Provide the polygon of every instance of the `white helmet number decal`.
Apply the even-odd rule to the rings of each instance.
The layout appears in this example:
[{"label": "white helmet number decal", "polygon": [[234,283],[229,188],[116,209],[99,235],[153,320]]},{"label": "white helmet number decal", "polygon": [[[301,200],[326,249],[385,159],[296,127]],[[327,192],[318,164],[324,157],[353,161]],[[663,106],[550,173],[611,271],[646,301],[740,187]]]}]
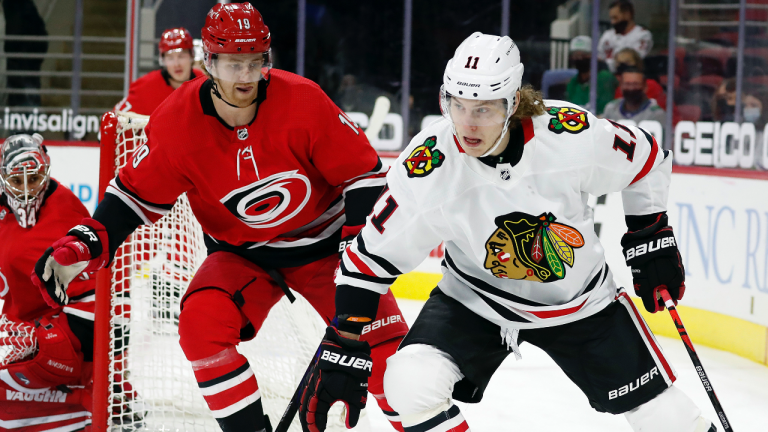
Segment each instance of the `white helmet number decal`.
[{"label": "white helmet number decal", "polygon": [[304,207],[309,200],[311,193],[310,180],[295,170],[276,174],[231,192],[221,199],[221,203],[234,215],[244,223],[253,228],[269,228],[277,226],[297,215]]},{"label": "white helmet number decal", "polygon": [[465,68],[469,69],[469,68],[473,69],[477,69],[477,65],[479,60],[479,57],[477,57],[469,56],[467,62],[465,66]]}]

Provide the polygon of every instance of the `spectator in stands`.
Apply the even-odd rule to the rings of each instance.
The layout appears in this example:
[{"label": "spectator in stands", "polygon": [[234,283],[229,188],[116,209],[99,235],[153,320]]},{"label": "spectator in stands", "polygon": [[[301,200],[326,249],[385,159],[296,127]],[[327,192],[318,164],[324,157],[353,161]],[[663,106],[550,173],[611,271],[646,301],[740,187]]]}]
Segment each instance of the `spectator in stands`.
[{"label": "spectator in stands", "polygon": [[590,76],[591,54],[592,39],[587,36],[577,36],[571,40],[569,48],[572,67],[576,68],[578,72],[571,80],[568,84],[566,92],[566,100],[591,110],[596,114],[602,113],[605,106],[613,97],[617,85],[615,77],[607,70],[598,68],[597,86],[597,110],[589,106],[590,94]]},{"label": "spectator in stands", "polygon": [[[617,99],[622,97],[621,76],[624,70],[631,67],[639,69],[641,72],[645,72],[643,60],[638,52],[632,48],[625,48],[617,52],[614,57],[616,68],[616,76],[618,81],[618,85],[614,97]],[[646,94],[649,99],[655,99],[657,103],[662,109],[666,110],[666,95],[661,85],[655,80],[646,77]]]},{"label": "spectator in stands", "polygon": [[615,71],[615,55],[624,48],[632,48],[639,53],[640,57],[643,58],[649,53],[653,45],[652,34],[646,29],[636,24],[634,20],[634,7],[631,1],[625,0],[616,0],[610,4],[609,9],[610,20],[612,28],[604,32],[599,41],[598,46],[598,57],[606,62],[611,71]]},{"label": "spectator in stands", "polygon": [[[46,24],[40,15],[35,4],[32,0],[7,0],[2,2],[3,13],[5,20],[5,35],[10,36],[47,36]],[[5,40],[4,45],[4,53],[42,54],[48,52],[48,41],[16,40]],[[11,72],[32,73],[40,71],[43,62],[43,58],[26,58],[6,57],[6,71]],[[40,76],[33,76],[9,75],[7,79],[7,88],[25,91],[32,91],[41,89]],[[39,93],[12,93],[8,95],[7,106],[41,106],[41,98]]]},{"label": "spectator in stands", "polygon": [[[764,102],[768,96],[765,88],[745,83],[742,93],[742,120],[746,122],[754,123],[757,129],[762,129],[766,121],[766,116],[764,110]],[[736,82],[735,78],[730,78],[723,81],[716,91],[712,103],[713,120],[719,122],[734,121],[735,117],[736,91]]]},{"label": "spectator in stands", "polygon": [[625,66],[621,74],[620,84],[623,97],[614,100],[607,104],[603,114],[605,118],[613,120],[632,120],[638,123],[645,120],[654,120],[664,124],[665,120],[665,112],[657,103],[655,99],[648,98],[647,91],[646,77],[640,69],[630,66]]}]

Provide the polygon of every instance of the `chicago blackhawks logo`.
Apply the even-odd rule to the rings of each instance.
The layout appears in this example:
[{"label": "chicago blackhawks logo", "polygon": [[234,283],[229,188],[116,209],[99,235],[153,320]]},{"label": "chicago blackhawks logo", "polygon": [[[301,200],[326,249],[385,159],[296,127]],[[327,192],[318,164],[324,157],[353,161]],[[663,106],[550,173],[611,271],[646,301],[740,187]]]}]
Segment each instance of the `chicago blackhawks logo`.
[{"label": "chicago blackhawks logo", "polygon": [[575,259],[574,248],[581,248],[584,244],[583,236],[574,228],[555,222],[556,217],[550,213],[543,213],[537,217],[519,211],[496,217],[495,222],[498,228],[486,242],[486,257],[484,267],[492,272],[495,277],[542,282],[553,282],[564,278],[566,271],[564,263],[573,268]]},{"label": "chicago blackhawks logo", "polygon": [[221,199],[221,203],[233,214],[244,223],[253,228],[269,228],[277,226],[293,217],[301,211],[309,200],[311,192],[311,186],[308,178],[296,170],[279,173],[233,191]]},{"label": "chicago blackhawks logo", "polygon": [[548,127],[549,130],[557,134],[561,134],[563,132],[567,132],[575,134],[589,128],[589,125],[586,112],[584,111],[569,107],[548,107],[546,112],[555,117],[550,120]]},{"label": "chicago blackhawks logo", "polygon": [[408,177],[412,178],[417,177],[425,177],[436,168],[440,167],[444,161],[445,157],[440,150],[435,149],[437,136],[433,136],[428,138],[423,144],[415,148],[404,162]]}]

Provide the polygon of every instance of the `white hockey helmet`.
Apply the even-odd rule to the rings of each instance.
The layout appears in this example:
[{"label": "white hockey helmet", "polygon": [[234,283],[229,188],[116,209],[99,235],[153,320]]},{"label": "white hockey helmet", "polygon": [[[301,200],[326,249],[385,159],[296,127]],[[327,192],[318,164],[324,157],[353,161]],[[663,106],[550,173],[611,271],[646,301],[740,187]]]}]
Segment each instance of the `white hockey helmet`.
[{"label": "white hockey helmet", "polygon": [[478,127],[505,122],[501,135],[495,144],[484,156],[490,154],[497,148],[506,132],[509,118],[514,114],[516,93],[521,86],[524,67],[520,60],[519,50],[510,37],[504,36],[486,35],[476,31],[461,43],[456,50],[453,58],[448,61],[444,74],[440,100],[442,114],[455,125],[456,119],[451,117],[450,102],[452,97],[475,100],[504,100],[505,110],[501,115],[488,116],[476,115],[464,117]]}]

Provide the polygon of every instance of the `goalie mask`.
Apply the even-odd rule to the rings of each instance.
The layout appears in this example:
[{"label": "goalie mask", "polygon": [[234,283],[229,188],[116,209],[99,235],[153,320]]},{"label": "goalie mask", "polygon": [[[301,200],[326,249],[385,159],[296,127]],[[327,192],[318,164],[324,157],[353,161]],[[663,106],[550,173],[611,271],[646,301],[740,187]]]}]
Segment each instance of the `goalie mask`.
[{"label": "goalie mask", "polygon": [[[246,102],[233,100],[239,96],[246,96],[249,88],[255,88],[260,80],[269,80],[269,74],[272,67],[272,58],[270,46],[271,38],[268,27],[264,24],[261,14],[248,3],[232,3],[230,4],[217,4],[208,12],[205,25],[202,30],[202,40],[204,55],[203,59],[206,70],[214,79],[214,94],[228,105],[238,108],[244,108],[256,102],[255,98]],[[230,87],[233,93],[227,94]]]},{"label": "goalie mask", "polygon": [[511,38],[483,34],[476,31],[456,49],[454,56],[447,64],[440,93],[440,102],[442,114],[452,123],[454,135],[459,139],[456,129],[456,125],[480,128],[502,125],[501,132],[491,147],[481,157],[490,155],[498,148],[508,129],[509,120],[517,108],[516,93],[520,89],[524,67],[520,60],[520,52]]},{"label": "goalie mask", "polygon": [[7,203],[14,214],[20,226],[24,228],[32,227],[36,224],[38,215],[43,202],[44,196],[50,181],[50,159],[43,144],[43,137],[38,134],[29,135],[25,134],[9,136],[3,144],[0,151],[0,177],[2,181],[2,191],[6,198]]}]

